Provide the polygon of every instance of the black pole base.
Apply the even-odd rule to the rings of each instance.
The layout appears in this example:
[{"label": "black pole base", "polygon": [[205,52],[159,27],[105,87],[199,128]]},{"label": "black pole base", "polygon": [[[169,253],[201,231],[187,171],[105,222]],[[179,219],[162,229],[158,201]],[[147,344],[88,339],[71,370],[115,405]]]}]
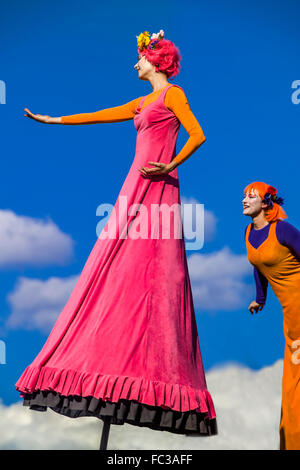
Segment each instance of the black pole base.
[{"label": "black pole base", "polygon": [[98,450],[105,450],[107,449],[107,445],[109,434],[110,427],[111,421],[111,417],[109,416],[105,416],[104,419],[102,431],[100,446],[100,449]]}]

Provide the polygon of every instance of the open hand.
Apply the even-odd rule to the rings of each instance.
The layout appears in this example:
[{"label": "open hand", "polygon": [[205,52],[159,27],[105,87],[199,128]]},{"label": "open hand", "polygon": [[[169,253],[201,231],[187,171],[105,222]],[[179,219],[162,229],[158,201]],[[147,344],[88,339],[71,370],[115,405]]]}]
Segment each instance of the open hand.
[{"label": "open hand", "polygon": [[251,313],[252,315],[254,310],[256,314],[257,312],[258,314],[258,311],[263,309],[264,305],[264,304],[257,303],[255,300],[251,302],[248,308],[248,309]]},{"label": "open hand", "polygon": [[34,114],[31,112],[30,112],[28,108],[25,108],[26,114],[23,115],[31,119],[35,120],[39,122],[46,123],[50,123],[51,117],[47,115]]},{"label": "open hand", "polygon": [[144,175],[160,175],[167,174],[175,168],[172,164],[167,164],[160,162],[154,162],[150,161],[147,163],[154,165],[154,167],[150,168],[143,166],[138,170]]}]

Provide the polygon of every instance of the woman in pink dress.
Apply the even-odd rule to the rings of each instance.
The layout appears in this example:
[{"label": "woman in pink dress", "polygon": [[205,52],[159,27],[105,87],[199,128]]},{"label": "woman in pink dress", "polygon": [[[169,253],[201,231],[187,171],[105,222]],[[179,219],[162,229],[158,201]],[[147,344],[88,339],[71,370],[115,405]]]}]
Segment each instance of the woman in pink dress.
[{"label": "woman in pink dress", "polygon": [[[217,433],[216,416],[212,399],[207,387],[200,349],[185,248],[180,215],[180,198],[177,166],[189,157],[205,140],[201,127],[192,112],[182,88],[168,83],[168,78],[178,74],[180,55],[175,45],[165,38],[162,30],[150,38],[147,31],[138,36],[139,61],[135,66],[141,80],[149,80],[154,90],[150,95],[134,99],[124,105],[95,112],[55,118],[33,114],[28,109],[26,116],[39,122],[63,124],[84,124],[125,121],[133,118],[137,133],[135,156],[112,212],[88,258],[76,285],[42,349],[34,360],[25,370],[15,385],[24,400],[23,404],[33,410],[44,411],[49,408],[68,417],[95,416],[103,420],[109,415],[111,424],[129,424],[182,434],[212,435]],[[162,217],[151,217],[158,207],[175,208],[171,222],[170,236],[166,236],[168,225]],[[181,122],[191,136],[180,153],[176,156],[176,141]]]}]

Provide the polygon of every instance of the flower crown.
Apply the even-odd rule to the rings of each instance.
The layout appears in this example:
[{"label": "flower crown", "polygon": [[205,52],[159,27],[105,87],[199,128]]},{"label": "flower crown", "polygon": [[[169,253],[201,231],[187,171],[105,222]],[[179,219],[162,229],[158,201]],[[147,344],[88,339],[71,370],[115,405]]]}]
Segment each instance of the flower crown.
[{"label": "flower crown", "polygon": [[157,48],[157,44],[160,40],[164,38],[164,31],[160,29],[159,33],[153,33],[150,39],[150,33],[147,31],[145,31],[138,36],[136,36],[137,40],[137,45],[140,52],[145,49],[155,49]]},{"label": "flower crown", "polygon": [[273,207],[273,203],[276,203],[280,205],[283,205],[283,198],[277,196],[277,191],[275,187],[269,186],[266,193],[265,192],[264,198],[262,201],[262,202],[267,204],[269,207]]}]

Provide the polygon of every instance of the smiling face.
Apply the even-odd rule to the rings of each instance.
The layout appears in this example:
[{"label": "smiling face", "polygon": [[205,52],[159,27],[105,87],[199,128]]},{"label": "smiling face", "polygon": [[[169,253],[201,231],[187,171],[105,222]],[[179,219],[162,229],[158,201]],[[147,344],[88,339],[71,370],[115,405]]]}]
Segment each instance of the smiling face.
[{"label": "smiling face", "polygon": [[242,202],[243,204],[243,214],[249,216],[253,217],[258,215],[261,212],[267,207],[267,204],[263,203],[261,198],[257,190],[252,188],[250,192],[248,190],[245,194],[245,196]]},{"label": "smiling face", "polygon": [[138,61],[135,65],[134,68],[138,71],[138,75],[139,79],[144,80],[149,80],[149,78],[155,71],[155,66],[154,66],[146,59],[145,55],[138,54]]}]

